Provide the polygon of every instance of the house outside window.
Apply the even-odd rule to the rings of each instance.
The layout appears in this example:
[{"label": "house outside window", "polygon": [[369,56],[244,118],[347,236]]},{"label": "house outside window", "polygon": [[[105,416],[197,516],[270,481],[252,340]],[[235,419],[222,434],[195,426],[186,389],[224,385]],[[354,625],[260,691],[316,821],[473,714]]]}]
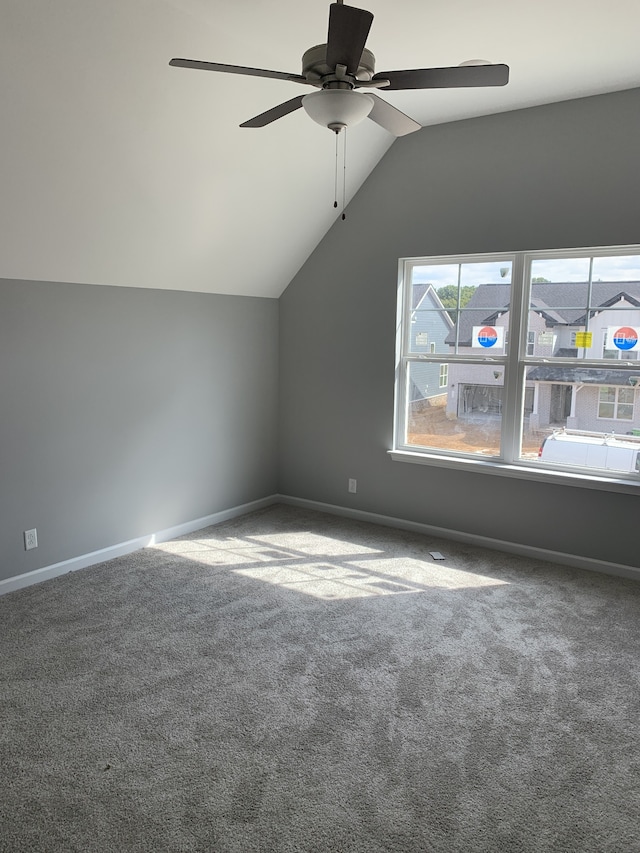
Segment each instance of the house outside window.
[{"label": "house outside window", "polygon": [[[640,405],[633,405],[640,394],[640,246],[549,252],[405,259],[401,263],[394,452],[458,467],[461,462],[485,462],[493,466],[515,466],[556,471],[561,463],[548,464],[541,450],[546,438],[559,431],[588,434],[587,442],[616,432],[617,440],[640,446]],[[429,336],[429,347],[417,347],[409,328],[440,327],[439,339]],[[437,379],[423,397],[415,393],[422,375],[437,364]],[[601,468],[588,474],[603,476],[609,463],[597,462]],[[603,423],[603,419],[621,422],[618,431]],[[572,461],[567,467],[584,469],[586,465]],[[631,472],[621,469],[616,475],[631,476]]]}]

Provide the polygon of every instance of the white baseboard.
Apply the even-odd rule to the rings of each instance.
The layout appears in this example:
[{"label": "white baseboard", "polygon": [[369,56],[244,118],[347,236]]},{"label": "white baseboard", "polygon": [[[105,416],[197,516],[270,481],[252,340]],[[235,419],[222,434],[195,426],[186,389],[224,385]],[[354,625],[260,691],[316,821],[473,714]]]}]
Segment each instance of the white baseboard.
[{"label": "white baseboard", "polygon": [[133,552],[137,550],[187,534],[278,503],[279,499],[276,494],[268,497],[235,507],[140,537],[45,567],[0,581],[0,596],[37,583],[71,572],[77,571]]},{"label": "white baseboard", "polygon": [[167,541],[278,503],[285,504],[390,527],[411,531],[544,561],[636,580],[640,580],[640,570],[633,567],[482,536],[341,506],[333,505],[311,500],[276,494],[262,499],[238,506],[172,527],[17,576],[0,581],[0,596],[69,572],[80,570],[161,542]]},{"label": "white baseboard", "polygon": [[425,534],[436,537],[544,561],[636,580],[640,580],[640,570],[631,566],[603,561],[587,557],[579,556],[463,532],[345,507],[278,494],[278,502],[290,505],[386,526]]}]

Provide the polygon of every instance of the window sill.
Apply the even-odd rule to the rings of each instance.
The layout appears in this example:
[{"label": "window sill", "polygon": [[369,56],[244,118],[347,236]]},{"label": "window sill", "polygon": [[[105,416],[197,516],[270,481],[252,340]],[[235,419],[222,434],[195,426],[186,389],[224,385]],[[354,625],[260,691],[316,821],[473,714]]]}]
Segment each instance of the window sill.
[{"label": "window sill", "polygon": [[418,452],[400,449],[387,451],[393,461],[447,468],[500,476],[574,487],[640,495],[640,480],[621,479],[604,475],[589,475],[561,470],[541,469],[523,464],[507,463],[486,459],[456,457],[426,452]]}]

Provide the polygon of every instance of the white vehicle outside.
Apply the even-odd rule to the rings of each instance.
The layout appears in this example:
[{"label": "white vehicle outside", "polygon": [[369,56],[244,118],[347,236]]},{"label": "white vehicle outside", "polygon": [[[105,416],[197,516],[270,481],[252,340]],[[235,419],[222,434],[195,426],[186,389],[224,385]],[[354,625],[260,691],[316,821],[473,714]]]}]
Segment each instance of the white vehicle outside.
[{"label": "white vehicle outside", "polygon": [[544,439],[537,456],[541,461],[585,468],[640,474],[640,436],[609,434],[564,429],[555,431]]}]

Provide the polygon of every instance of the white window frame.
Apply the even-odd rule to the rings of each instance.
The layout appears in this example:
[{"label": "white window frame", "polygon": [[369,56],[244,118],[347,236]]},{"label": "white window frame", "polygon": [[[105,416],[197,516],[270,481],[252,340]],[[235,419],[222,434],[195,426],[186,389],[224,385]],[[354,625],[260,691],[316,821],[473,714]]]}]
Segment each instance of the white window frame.
[{"label": "white window frame", "polygon": [[[393,447],[388,451],[394,461],[480,471],[496,475],[543,481],[562,482],[568,485],[638,494],[640,489],[638,476],[571,468],[549,463],[528,464],[520,455],[524,403],[526,370],[531,367],[549,365],[548,359],[527,354],[529,342],[528,329],[532,263],[539,259],[561,259],[624,255],[640,255],[640,245],[607,247],[588,247],[579,249],[423,257],[400,259],[398,281],[395,403]],[[421,360],[442,363],[443,353],[421,355],[419,359],[407,355],[407,333],[403,318],[410,317],[412,272],[415,267],[430,264],[464,264],[465,263],[500,262],[511,263],[511,295],[509,311],[508,341],[518,342],[518,346],[508,346],[506,354],[474,357],[446,354],[447,364],[458,362],[495,365],[504,371],[501,450],[498,457],[483,457],[435,448],[425,448],[407,444],[405,440],[407,416],[405,390],[410,362]],[[611,359],[587,358],[584,350],[578,350],[578,357],[554,358],[553,364],[600,368],[605,364],[612,366]],[[621,369],[638,368],[638,362],[619,360],[615,366]]]},{"label": "white window frame", "polygon": [[448,363],[440,363],[439,378],[439,388],[446,388],[448,384]]}]

